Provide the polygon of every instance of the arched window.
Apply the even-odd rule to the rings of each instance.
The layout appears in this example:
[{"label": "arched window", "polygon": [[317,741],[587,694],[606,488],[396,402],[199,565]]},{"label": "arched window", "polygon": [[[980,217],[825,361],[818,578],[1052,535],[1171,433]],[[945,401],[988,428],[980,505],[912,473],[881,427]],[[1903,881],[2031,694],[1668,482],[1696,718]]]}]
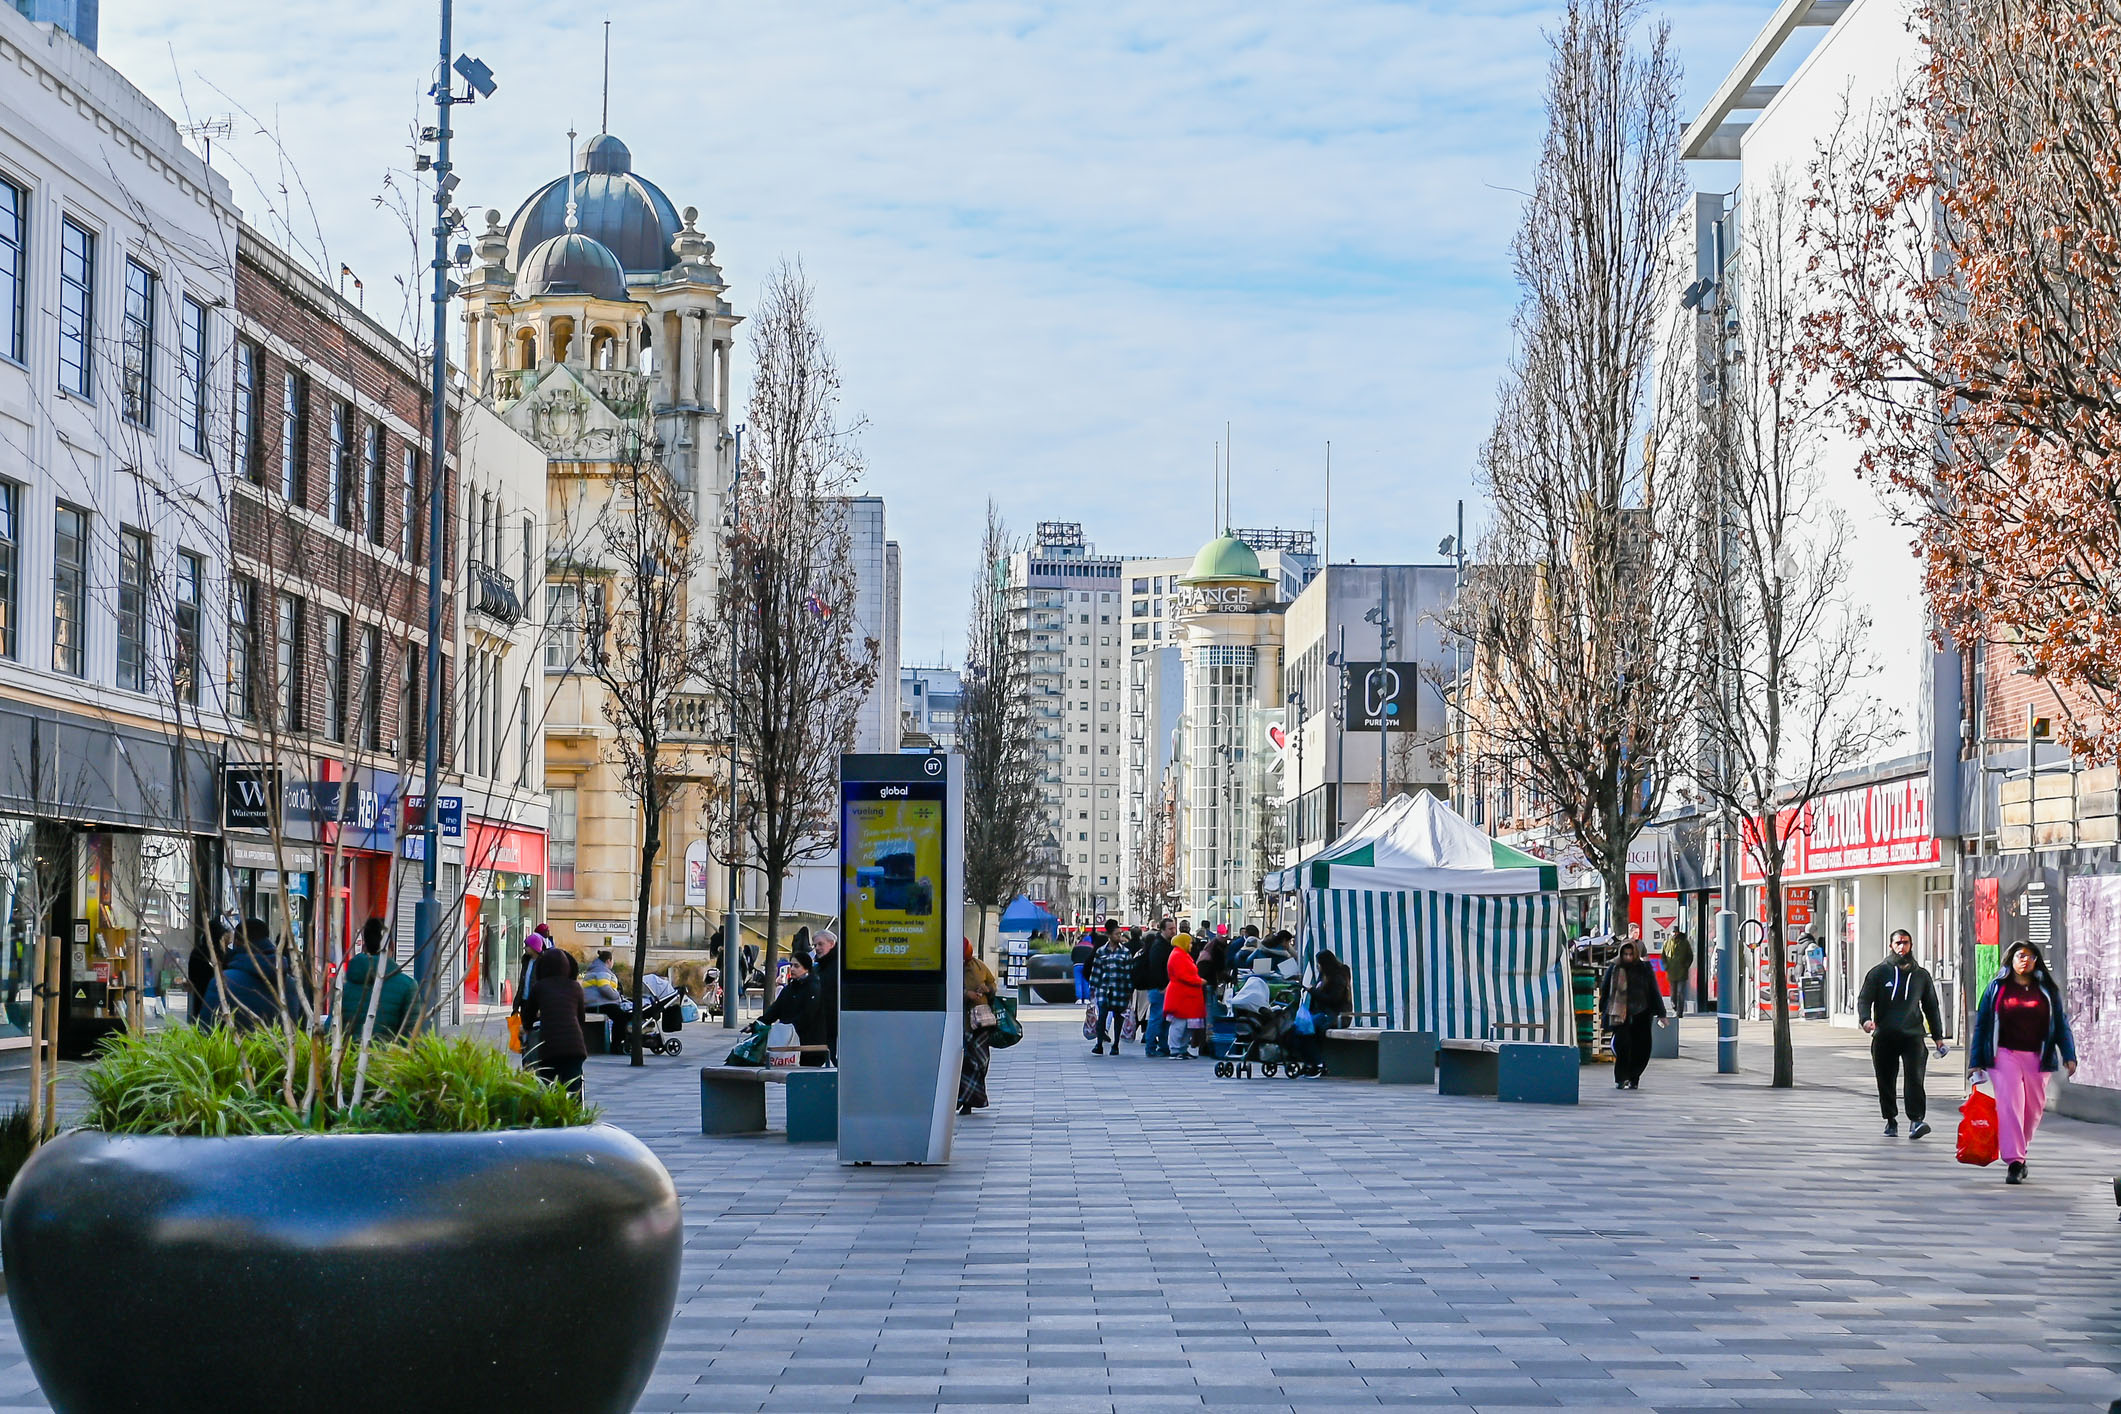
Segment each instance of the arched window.
[{"label": "arched window", "polygon": [[534,369],[538,362],[538,339],[535,329],[527,327],[518,332],[516,339],[518,350],[518,368],[526,370]]},{"label": "arched window", "polygon": [[608,370],[613,368],[617,352],[617,333],[607,326],[593,326],[590,336],[590,351],[589,364],[592,368]]}]

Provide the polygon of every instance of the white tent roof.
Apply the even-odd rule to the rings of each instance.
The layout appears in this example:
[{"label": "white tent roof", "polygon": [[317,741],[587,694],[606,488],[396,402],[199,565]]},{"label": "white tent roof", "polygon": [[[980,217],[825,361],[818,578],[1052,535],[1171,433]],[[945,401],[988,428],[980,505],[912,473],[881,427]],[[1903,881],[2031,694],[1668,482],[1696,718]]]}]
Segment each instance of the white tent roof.
[{"label": "white tent roof", "polygon": [[1476,895],[1523,894],[1554,891],[1559,885],[1555,866],[1494,840],[1450,809],[1437,795],[1424,791],[1394,798],[1363,816],[1338,840],[1297,865],[1267,876],[1267,891],[1284,894],[1305,889],[1340,888],[1429,891]]}]

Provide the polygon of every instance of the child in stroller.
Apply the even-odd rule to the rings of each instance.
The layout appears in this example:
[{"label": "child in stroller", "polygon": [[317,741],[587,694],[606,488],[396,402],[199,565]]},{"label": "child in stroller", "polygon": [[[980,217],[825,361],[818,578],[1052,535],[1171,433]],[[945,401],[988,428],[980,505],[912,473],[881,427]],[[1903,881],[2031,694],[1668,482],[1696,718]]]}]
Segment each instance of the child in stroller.
[{"label": "child in stroller", "polygon": [[1299,1054],[1295,1023],[1299,1002],[1300,965],[1292,958],[1283,958],[1278,966],[1269,957],[1255,957],[1250,975],[1231,1001],[1236,1036],[1227,1057],[1216,1065],[1214,1074],[1220,1078],[1251,1077],[1256,1063],[1259,1074],[1271,1078],[1281,1072],[1291,1077],[1324,1074],[1324,1067],[1307,1061]]}]

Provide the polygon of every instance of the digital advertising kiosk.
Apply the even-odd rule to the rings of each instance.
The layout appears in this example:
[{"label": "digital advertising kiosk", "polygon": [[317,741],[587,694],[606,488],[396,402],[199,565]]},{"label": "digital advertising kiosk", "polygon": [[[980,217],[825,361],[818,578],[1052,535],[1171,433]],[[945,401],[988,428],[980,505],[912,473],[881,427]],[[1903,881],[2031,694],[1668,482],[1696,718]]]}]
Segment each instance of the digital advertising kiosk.
[{"label": "digital advertising kiosk", "polygon": [[948,754],[877,754],[842,756],[839,893],[841,974],[838,1055],[838,1159],[843,1164],[942,1164],[949,1160],[963,1045],[962,761]]}]

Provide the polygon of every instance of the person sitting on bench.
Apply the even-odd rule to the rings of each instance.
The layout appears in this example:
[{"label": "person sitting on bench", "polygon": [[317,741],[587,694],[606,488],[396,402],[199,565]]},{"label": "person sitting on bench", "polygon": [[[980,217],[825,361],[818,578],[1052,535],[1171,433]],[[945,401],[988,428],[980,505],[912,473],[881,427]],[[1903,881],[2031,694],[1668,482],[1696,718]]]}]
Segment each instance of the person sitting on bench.
[{"label": "person sitting on bench", "polygon": [[1315,979],[1306,994],[1308,1027],[1301,1012],[1298,1018],[1298,1048],[1304,1059],[1313,1064],[1322,1064],[1325,1031],[1345,1025],[1353,1008],[1351,969],[1330,951],[1320,951],[1315,960]]}]

